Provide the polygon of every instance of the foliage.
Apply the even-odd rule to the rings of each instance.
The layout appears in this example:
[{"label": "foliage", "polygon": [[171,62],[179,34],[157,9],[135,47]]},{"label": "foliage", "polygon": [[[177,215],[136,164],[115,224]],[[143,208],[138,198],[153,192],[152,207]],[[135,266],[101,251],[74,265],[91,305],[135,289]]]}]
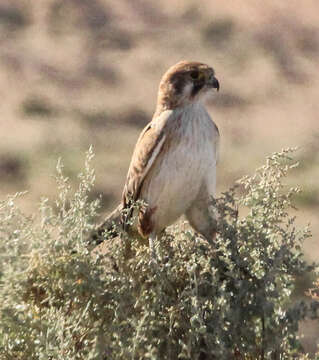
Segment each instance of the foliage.
[{"label": "foliage", "polygon": [[[98,207],[98,201],[90,202],[89,197],[95,178],[91,165],[93,154],[91,148],[87,153],[85,170],[80,176],[79,189],[72,194],[68,180],[63,174],[61,161],[57,167],[58,199],[53,207],[46,198],[40,204],[40,218],[23,214],[14,203],[18,195],[10,197],[0,205],[0,317],[0,359],[218,359],[286,359],[303,358],[297,336],[298,322],[307,316],[309,310],[305,303],[293,303],[292,298],[296,276],[304,275],[315,267],[306,265],[302,255],[301,243],[311,235],[308,228],[297,230],[288,211],[292,206],[292,198],[299,190],[295,188],[287,190],[281,181],[294,165],[289,156],[292,150],[285,150],[268,158],[266,165],[257,170],[255,176],[242,178],[239,184],[213,201],[218,220],[218,235],[213,245],[189,231],[173,230],[163,236],[157,247],[160,259],[158,267],[151,263],[148,247],[139,243],[137,239],[119,239],[110,241],[107,255],[92,254],[87,248],[86,238],[92,230]],[[133,256],[128,259],[124,244],[130,240]]]}]

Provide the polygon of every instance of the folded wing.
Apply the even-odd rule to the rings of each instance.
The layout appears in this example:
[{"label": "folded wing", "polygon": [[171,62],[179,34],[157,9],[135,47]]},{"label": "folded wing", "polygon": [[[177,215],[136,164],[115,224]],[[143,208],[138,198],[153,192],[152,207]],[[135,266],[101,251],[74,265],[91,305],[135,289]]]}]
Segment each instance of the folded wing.
[{"label": "folded wing", "polygon": [[157,118],[153,119],[152,122],[147,125],[142,132],[138,140],[134,150],[122,196],[122,203],[124,208],[128,206],[130,202],[138,200],[143,183],[150,170],[163,149],[167,136],[167,128],[172,117],[173,111],[166,111]]}]

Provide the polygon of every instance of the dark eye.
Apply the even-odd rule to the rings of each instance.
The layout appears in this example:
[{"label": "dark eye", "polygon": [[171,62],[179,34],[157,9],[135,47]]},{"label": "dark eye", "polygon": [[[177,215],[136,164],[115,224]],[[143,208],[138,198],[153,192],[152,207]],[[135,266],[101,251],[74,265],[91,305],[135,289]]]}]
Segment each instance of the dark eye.
[{"label": "dark eye", "polygon": [[190,77],[194,80],[198,79],[200,74],[199,71],[195,70],[194,70],[190,72]]}]

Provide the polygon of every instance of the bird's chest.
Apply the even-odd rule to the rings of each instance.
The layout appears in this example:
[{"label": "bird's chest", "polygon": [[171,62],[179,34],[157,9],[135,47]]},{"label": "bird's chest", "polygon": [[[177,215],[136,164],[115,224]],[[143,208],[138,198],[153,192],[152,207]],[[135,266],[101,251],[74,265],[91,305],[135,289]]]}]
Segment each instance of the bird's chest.
[{"label": "bird's chest", "polygon": [[166,145],[166,156],[163,157],[163,166],[168,166],[172,174],[180,177],[183,176],[185,180],[196,178],[199,180],[208,167],[214,162],[215,155],[214,152],[213,124],[210,118],[206,118],[205,113],[193,117],[187,116],[182,117],[175,123],[170,132],[170,135]]},{"label": "bird's chest", "polygon": [[216,179],[210,177],[215,177],[215,173],[210,170],[215,167],[216,161],[214,133],[215,129],[214,125],[210,118],[204,114],[202,117],[181,118],[176,120],[168,130],[166,139],[161,152],[144,183],[141,195],[143,199],[154,211],[153,215],[154,224],[160,228],[165,227],[173,222],[189,208],[198,195],[202,185],[210,182],[214,183]]},{"label": "bird's chest", "polygon": [[152,194],[151,196],[159,197],[167,199],[172,199],[186,203],[191,202],[198,192],[200,187],[208,173],[208,168],[215,165],[216,157],[214,153],[214,146],[212,133],[214,125],[210,118],[206,118],[204,113],[202,116],[182,116],[174,122],[168,132],[168,136],[165,142],[161,155],[153,168],[148,189]]}]

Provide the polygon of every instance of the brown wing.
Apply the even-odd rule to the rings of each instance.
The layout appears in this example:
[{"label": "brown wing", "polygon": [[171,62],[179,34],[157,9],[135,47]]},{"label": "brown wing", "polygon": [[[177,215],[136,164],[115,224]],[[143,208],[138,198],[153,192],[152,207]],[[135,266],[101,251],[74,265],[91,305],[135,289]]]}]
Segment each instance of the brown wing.
[{"label": "brown wing", "polygon": [[134,150],[122,196],[123,207],[126,207],[131,200],[135,201],[138,199],[143,182],[158,156],[160,154],[166,139],[167,125],[172,116],[173,112],[171,111],[165,111],[160,117],[156,118],[144,128],[139,138]]}]

